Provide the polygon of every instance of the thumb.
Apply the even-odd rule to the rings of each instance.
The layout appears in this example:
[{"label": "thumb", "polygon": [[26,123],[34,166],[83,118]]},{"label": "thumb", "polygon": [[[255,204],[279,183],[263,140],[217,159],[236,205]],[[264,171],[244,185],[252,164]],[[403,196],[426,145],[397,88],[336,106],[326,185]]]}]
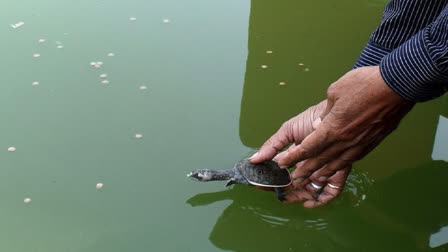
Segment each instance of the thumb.
[{"label": "thumb", "polygon": [[273,159],[277,153],[287,147],[290,143],[294,141],[291,128],[291,121],[287,121],[282,125],[278,131],[265,142],[258,152],[248,159],[252,163],[260,163],[269,160]]},{"label": "thumb", "polygon": [[326,107],[325,108],[320,114],[320,120],[323,120],[330,112],[334,105],[334,100],[332,99],[327,99],[326,103]]}]

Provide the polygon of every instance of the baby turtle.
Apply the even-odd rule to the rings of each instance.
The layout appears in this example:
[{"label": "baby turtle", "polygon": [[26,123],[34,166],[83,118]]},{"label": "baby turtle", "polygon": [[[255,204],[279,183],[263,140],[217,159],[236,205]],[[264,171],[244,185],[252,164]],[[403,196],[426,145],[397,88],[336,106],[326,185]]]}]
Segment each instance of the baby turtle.
[{"label": "baby turtle", "polygon": [[246,159],[241,159],[231,170],[217,170],[201,169],[195,170],[188,174],[187,176],[193,179],[200,181],[228,180],[225,186],[229,186],[233,184],[244,184],[265,187],[272,187],[275,191],[279,200],[284,202],[285,198],[282,188],[291,184],[290,174],[288,170],[280,168],[275,161],[268,161],[258,164],[252,164]]}]

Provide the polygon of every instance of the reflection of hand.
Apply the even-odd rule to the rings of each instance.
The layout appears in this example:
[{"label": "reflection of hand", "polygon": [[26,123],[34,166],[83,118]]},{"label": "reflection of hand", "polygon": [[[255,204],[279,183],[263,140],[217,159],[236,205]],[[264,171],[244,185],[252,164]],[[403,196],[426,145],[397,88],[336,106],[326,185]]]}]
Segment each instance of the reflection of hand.
[{"label": "reflection of hand", "polygon": [[[413,103],[406,101],[389,88],[382,78],[378,66],[360,68],[350,71],[330,86],[328,90],[326,107],[320,115],[323,120],[314,122],[315,132],[310,126],[310,122],[317,115],[309,116],[301,116],[303,113],[283,124],[279,131],[271,137],[251,159],[251,162],[256,163],[271,159],[280,151],[291,143],[296,143],[285,152],[281,153],[275,158],[281,167],[287,167],[297,164],[296,169],[292,174],[294,188],[302,188],[289,194],[287,198],[289,202],[306,200],[304,207],[315,207],[326,203],[336,197],[341,192],[351,168],[352,163],[366,155],[397,127],[400,121],[409,111],[412,107]],[[319,195],[319,187],[324,187]],[[323,102],[317,106],[322,106]]]}]

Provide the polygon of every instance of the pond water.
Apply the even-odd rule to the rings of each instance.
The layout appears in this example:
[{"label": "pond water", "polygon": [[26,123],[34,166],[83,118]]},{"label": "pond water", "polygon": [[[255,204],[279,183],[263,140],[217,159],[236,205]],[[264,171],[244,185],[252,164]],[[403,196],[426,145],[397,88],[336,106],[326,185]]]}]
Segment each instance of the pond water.
[{"label": "pond water", "polygon": [[[336,1],[260,1],[154,0],[149,1],[61,0],[5,0],[0,2],[1,61],[0,112],[1,165],[0,188],[0,250],[9,252],[106,251],[379,251],[446,251],[448,246],[448,152],[447,136],[448,96],[417,105],[396,131],[368,156],[356,164],[344,192],[332,204],[316,209],[304,209],[301,204],[285,205],[278,202],[273,193],[239,185],[226,189],[223,183],[197,183],[186,178],[187,172],[199,168],[228,169],[240,158],[249,156],[287,119],[323,99],[327,86],[351,68],[380,18],[385,1],[348,0]],[[107,74],[108,84],[103,84],[99,74]],[[104,62],[99,68],[91,67],[90,62]],[[103,183],[104,188],[96,189],[96,183]]]}]

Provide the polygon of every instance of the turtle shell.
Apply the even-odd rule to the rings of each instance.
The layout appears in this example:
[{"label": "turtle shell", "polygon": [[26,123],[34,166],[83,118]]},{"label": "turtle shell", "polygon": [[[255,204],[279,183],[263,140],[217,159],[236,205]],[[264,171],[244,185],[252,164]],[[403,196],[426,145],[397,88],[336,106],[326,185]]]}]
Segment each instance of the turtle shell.
[{"label": "turtle shell", "polygon": [[291,183],[290,174],[288,169],[281,169],[275,161],[266,161],[262,163],[256,164],[250,163],[247,159],[243,159],[238,162],[235,166],[236,168],[241,174],[250,184],[255,185],[267,187],[283,187],[287,186]]}]

